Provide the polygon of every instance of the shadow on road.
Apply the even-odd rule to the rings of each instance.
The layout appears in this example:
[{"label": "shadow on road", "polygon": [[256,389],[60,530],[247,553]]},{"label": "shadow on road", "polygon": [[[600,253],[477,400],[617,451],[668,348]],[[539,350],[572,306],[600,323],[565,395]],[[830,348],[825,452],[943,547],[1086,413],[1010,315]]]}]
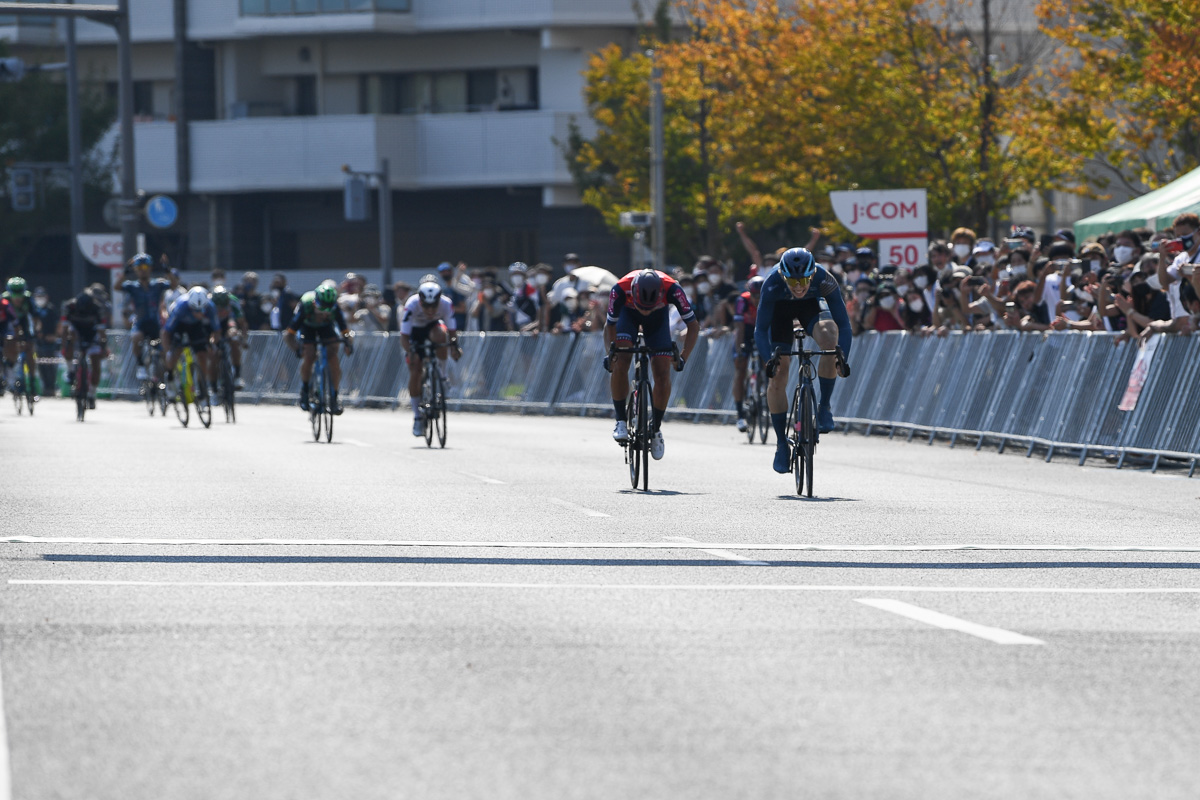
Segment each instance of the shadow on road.
[{"label": "shadow on road", "polygon": [[860,502],[860,498],[824,497],[805,497],[794,495],[779,495],[777,499],[809,503],[855,502]]}]

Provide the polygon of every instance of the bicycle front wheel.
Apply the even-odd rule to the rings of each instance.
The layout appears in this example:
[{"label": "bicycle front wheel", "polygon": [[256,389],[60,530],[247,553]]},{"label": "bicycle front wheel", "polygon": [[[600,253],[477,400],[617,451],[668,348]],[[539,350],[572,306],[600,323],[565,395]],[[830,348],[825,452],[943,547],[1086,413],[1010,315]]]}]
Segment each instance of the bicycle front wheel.
[{"label": "bicycle front wheel", "polygon": [[638,392],[638,402],[639,406],[638,415],[639,419],[638,430],[638,437],[640,445],[642,480],[642,491],[648,491],[648,478],[651,444],[650,424],[651,424],[650,406],[651,392],[649,382],[643,379]]},{"label": "bicycle front wheel", "polygon": [[791,463],[797,495],[801,495],[803,489],[806,463],[802,456],[802,449],[799,432],[801,425],[801,387],[797,386],[794,392],[789,410],[786,431],[791,450]]},{"label": "bicycle front wheel", "polygon": [[764,375],[760,373],[756,382],[756,394],[758,409],[757,427],[758,426],[760,443],[766,444],[771,427],[770,412],[766,396],[767,383]]},{"label": "bicycle front wheel", "polygon": [[194,403],[198,417],[205,428],[210,428],[212,421],[212,410],[210,394],[206,379],[197,365],[193,379],[195,388],[194,395]]},{"label": "bicycle front wheel", "polygon": [[[811,498],[813,494],[813,478],[814,466],[813,461],[817,431],[816,424],[816,407],[811,384],[805,383],[802,399],[800,439],[801,443],[801,457],[806,466],[805,473],[805,485],[807,496]],[[797,487],[797,493],[800,493],[799,481]]]},{"label": "bicycle front wheel", "polygon": [[626,459],[629,469],[632,488],[638,489],[641,472],[640,447],[638,440],[638,427],[640,418],[638,414],[639,402],[639,391],[637,386],[627,399],[626,412],[627,425],[629,429],[629,436],[626,443]]},{"label": "bicycle front wheel", "polygon": [[325,434],[325,438],[327,443],[331,442],[333,433],[334,419],[331,384],[328,372],[328,366],[326,365],[322,382],[321,383],[321,405]]},{"label": "bicycle front wheel", "polygon": [[447,434],[447,408],[445,396],[445,386],[439,377],[437,384],[437,389],[435,393],[435,412],[434,421],[436,428],[436,433],[440,448],[445,448]]},{"label": "bicycle front wheel", "polygon": [[221,376],[221,397],[227,423],[236,423],[234,374],[228,352],[223,354]]}]

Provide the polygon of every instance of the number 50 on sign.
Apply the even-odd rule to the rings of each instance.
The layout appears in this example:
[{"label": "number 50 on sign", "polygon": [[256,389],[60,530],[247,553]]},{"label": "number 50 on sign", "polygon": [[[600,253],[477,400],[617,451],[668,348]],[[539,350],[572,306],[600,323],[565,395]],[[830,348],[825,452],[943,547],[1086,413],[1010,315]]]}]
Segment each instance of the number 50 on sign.
[{"label": "number 50 on sign", "polygon": [[898,266],[913,269],[926,263],[927,245],[927,238],[880,239],[879,244],[879,261],[880,265],[894,264]]}]

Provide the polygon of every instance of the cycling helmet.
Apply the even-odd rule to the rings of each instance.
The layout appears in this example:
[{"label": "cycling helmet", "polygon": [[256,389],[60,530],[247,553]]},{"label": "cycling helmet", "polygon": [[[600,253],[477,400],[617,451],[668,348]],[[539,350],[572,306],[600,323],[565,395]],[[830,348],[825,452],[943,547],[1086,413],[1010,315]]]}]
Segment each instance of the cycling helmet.
[{"label": "cycling helmet", "polygon": [[631,284],[631,298],[634,306],[642,310],[648,311],[656,308],[661,304],[664,294],[664,285],[661,277],[655,270],[645,269],[636,274]]},{"label": "cycling helmet", "polygon": [[436,304],[440,301],[442,294],[442,289],[438,283],[430,281],[419,284],[418,291],[421,304],[428,306],[432,306]]},{"label": "cycling helmet", "polygon": [[510,273],[518,273],[525,274],[528,270],[528,266],[523,262],[518,261],[509,265],[508,269]]},{"label": "cycling helmet", "polygon": [[214,304],[219,307],[223,308],[229,305],[230,301],[230,295],[227,289],[223,286],[218,285],[213,289],[211,298]]},{"label": "cycling helmet", "polygon": [[778,268],[784,281],[796,288],[806,286],[816,272],[816,263],[811,253],[803,247],[794,247],[784,252],[780,258]]},{"label": "cycling helmet", "polygon": [[13,295],[29,295],[26,280],[20,277],[12,277],[7,281],[6,288],[7,292]]},{"label": "cycling helmet", "polygon": [[147,253],[139,253],[130,259],[129,266],[134,268],[141,267],[152,268],[153,264],[152,258]]},{"label": "cycling helmet", "polygon": [[190,309],[195,312],[200,312],[204,309],[208,299],[206,291],[201,287],[195,287],[188,291],[187,299],[187,303]]},{"label": "cycling helmet", "polygon": [[746,285],[749,292],[760,292],[763,284],[765,282],[765,278],[756,275],[749,280]]},{"label": "cycling helmet", "polygon": [[315,291],[316,305],[323,309],[331,309],[336,305],[338,293],[335,285],[330,281],[326,281],[319,285]]}]

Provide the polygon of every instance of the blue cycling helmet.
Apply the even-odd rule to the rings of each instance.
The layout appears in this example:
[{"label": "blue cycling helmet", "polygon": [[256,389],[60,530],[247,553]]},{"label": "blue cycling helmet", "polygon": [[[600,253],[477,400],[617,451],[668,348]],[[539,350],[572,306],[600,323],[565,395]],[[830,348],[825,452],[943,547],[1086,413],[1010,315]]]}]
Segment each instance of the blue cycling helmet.
[{"label": "blue cycling helmet", "polygon": [[805,247],[793,247],[784,252],[778,263],[778,268],[783,279],[788,282],[796,282],[807,283],[815,274],[817,265],[813,256]]}]

